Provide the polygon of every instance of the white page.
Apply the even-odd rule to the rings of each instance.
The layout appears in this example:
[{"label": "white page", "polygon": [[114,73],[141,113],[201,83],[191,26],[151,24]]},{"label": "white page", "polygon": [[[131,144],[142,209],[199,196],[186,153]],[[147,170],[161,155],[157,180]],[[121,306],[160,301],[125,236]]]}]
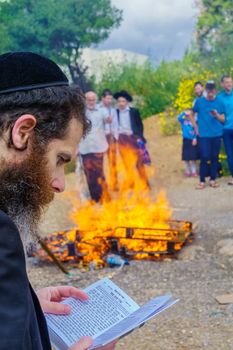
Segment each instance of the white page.
[{"label": "white page", "polygon": [[169,294],[164,296],[158,297],[151,300],[140,308],[128,316],[123,320],[95,339],[93,345],[91,349],[107,344],[113,340],[118,338],[130,332],[141,325],[145,322],[172,305],[177,302],[177,300],[173,300]]},{"label": "white page", "polygon": [[97,282],[85,289],[85,291],[89,296],[89,300],[85,302],[72,298],[66,299],[63,303],[72,306],[72,311],[70,315],[56,315],[46,314],[47,325],[66,343],[68,347],[78,340],[83,336],[92,336],[94,339],[135,311],[140,307],[124,292],[111,281],[106,278]]}]

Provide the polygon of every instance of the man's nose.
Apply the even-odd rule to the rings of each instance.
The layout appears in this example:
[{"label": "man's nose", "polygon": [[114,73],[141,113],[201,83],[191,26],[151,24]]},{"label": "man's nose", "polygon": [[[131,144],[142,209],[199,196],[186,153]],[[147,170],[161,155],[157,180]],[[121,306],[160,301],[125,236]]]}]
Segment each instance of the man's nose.
[{"label": "man's nose", "polygon": [[64,175],[57,176],[52,182],[52,187],[54,192],[60,193],[64,191],[65,189],[65,175],[63,174]]}]

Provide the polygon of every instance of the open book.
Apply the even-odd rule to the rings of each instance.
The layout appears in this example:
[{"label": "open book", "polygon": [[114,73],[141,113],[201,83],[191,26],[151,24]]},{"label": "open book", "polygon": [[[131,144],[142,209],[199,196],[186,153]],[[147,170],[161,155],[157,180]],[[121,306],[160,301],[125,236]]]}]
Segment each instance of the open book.
[{"label": "open book", "polygon": [[170,294],[154,298],[141,307],[134,301],[122,290],[108,278],[104,278],[85,289],[85,291],[89,296],[89,301],[83,301],[72,298],[68,298],[61,303],[71,305],[72,309],[71,315],[58,315],[46,314],[46,318],[52,344],[58,350],[66,350],[83,336],[91,336],[93,339],[93,346],[89,349],[94,349],[107,344],[115,339],[122,337],[143,324],[150,319],[174,304],[178,301],[173,299]]}]

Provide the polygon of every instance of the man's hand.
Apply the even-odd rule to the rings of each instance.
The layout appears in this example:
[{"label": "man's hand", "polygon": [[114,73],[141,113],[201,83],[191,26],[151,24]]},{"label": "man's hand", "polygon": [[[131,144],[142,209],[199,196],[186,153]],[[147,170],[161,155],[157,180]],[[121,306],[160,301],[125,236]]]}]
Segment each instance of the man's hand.
[{"label": "man's hand", "polygon": [[[87,350],[92,344],[92,338],[90,337],[83,337],[76,343],[69,348],[69,350]],[[115,340],[107,345],[99,348],[96,350],[114,350],[117,342],[117,340]]]},{"label": "man's hand", "polygon": [[112,118],[113,117],[109,116],[105,118],[105,123],[111,124],[112,122]]},{"label": "man's hand", "polygon": [[78,342],[71,346],[68,350],[86,350],[91,346],[93,342],[91,337],[82,337]]},{"label": "man's hand", "polygon": [[215,117],[216,119],[218,116],[218,114],[217,110],[211,110],[211,115]]},{"label": "man's hand", "polygon": [[197,139],[193,139],[192,141],[192,145],[195,146],[197,145]]},{"label": "man's hand", "polygon": [[[74,287],[66,286],[58,286],[56,287],[48,287],[37,291],[37,295],[41,305],[43,312],[55,314],[70,314],[71,310],[70,306],[59,303],[65,298],[72,297],[86,301],[88,300],[88,295],[84,292]],[[91,337],[82,337],[79,341],[70,347],[69,350],[87,350],[91,346],[93,341]],[[107,345],[99,348],[96,350],[114,350],[117,342],[117,339]]]},{"label": "man's hand", "polygon": [[217,110],[211,110],[211,112],[210,112],[212,116],[221,122],[224,123],[225,119],[225,115],[223,114],[219,114]]},{"label": "man's hand", "polygon": [[83,301],[87,301],[88,297],[86,293],[74,287],[68,286],[59,286],[55,287],[48,287],[37,291],[37,295],[41,305],[43,312],[55,314],[69,314],[71,311],[71,307],[67,305],[61,304],[60,302],[65,298],[71,297],[83,300]]}]

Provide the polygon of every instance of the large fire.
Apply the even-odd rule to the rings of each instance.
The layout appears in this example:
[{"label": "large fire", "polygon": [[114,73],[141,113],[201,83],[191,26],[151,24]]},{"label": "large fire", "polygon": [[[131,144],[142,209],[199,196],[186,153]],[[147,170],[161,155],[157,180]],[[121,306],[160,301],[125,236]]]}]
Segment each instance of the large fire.
[{"label": "large fire", "polygon": [[132,173],[128,174],[122,174],[124,168],[121,163],[117,165],[120,182],[120,189],[118,193],[111,194],[111,199],[104,193],[101,205],[88,200],[80,200],[80,197],[72,198],[73,205],[73,209],[70,216],[75,228],[71,230],[58,232],[48,236],[47,243],[55,255],[62,261],[71,261],[82,265],[87,265],[91,262],[96,266],[105,266],[107,254],[116,253],[121,255],[130,259],[156,259],[162,256],[172,255],[182,247],[188,238],[192,230],[192,226],[190,222],[184,222],[172,220],[172,211],[167,199],[165,191],[160,191],[154,200],[150,190],[146,189],[144,184],[138,176],[132,165]]}]

